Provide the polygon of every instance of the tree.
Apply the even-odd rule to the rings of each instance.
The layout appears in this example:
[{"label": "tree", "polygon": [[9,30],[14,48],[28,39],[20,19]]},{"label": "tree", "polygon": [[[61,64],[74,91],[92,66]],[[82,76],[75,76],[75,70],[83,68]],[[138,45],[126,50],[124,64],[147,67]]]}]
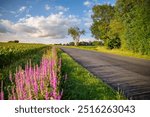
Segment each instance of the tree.
[{"label": "tree", "polygon": [[13,41],[8,41],[8,43],[19,43],[19,40],[15,40]]},{"label": "tree", "polygon": [[111,49],[116,48],[120,48],[123,44],[124,43],[123,40],[121,41],[123,29],[123,26],[121,22],[115,17],[110,21],[109,28],[108,36],[109,38],[105,44],[107,47],[107,48]]},{"label": "tree", "polygon": [[92,17],[93,21],[92,27],[91,25],[91,30],[92,34],[96,39],[100,39],[104,41],[105,42],[108,37],[109,27],[110,21],[113,17],[114,13],[114,7],[110,5],[106,5],[107,4],[103,5],[97,5],[92,8],[93,13]]},{"label": "tree", "polygon": [[68,35],[71,35],[74,41],[76,47],[77,45],[78,47],[79,39],[80,41],[80,36],[83,34],[85,34],[85,30],[81,30],[77,27],[70,27],[68,30]]},{"label": "tree", "polygon": [[96,21],[92,24],[92,25],[90,29],[93,37],[98,40],[100,39],[101,33],[99,28],[100,24],[100,22]]}]

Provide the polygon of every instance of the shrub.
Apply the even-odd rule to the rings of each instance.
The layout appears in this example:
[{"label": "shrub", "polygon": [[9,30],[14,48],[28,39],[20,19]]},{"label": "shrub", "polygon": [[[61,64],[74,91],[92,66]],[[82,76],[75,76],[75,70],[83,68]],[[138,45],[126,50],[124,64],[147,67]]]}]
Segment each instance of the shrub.
[{"label": "shrub", "polygon": [[103,42],[101,41],[93,41],[92,44],[94,46],[99,46],[103,45]]},{"label": "shrub", "polygon": [[120,38],[116,37],[117,38],[107,39],[106,44],[107,48],[109,49],[120,48],[121,44]]}]

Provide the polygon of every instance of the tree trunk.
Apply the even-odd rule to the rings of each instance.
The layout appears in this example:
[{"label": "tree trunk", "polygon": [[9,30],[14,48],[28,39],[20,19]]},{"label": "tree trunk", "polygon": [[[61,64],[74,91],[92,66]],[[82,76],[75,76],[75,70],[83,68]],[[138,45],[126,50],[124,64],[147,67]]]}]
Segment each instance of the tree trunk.
[{"label": "tree trunk", "polygon": [[78,43],[75,39],[74,45],[77,46],[78,46]]},{"label": "tree trunk", "polygon": [[74,41],[75,46],[78,46],[79,42],[79,37],[77,37]]}]

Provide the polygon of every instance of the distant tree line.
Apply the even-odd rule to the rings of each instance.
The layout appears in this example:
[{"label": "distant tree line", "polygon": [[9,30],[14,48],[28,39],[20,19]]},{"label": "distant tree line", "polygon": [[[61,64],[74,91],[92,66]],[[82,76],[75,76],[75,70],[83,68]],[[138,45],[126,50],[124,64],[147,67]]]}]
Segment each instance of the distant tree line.
[{"label": "distant tree line", "polygon": [[94,37],[98,40],[103,40],[106,47],[110,49],[116,48],[120,48],[126,50],[130,50],[138,53],[150,55],[150,0],[117,0],[115,5],[113,6],[105,4],[106,5],[95,5],[92,9],[93,13],[92,17],[93,21],[93,23],[90,29],[92,33],[93,37]]},{"label": "distant tree line", "polygon": [[15,40],[13,41],[8,41],[8,43],[19,43],[19,40]]},{"label": "distant tree line", "polygon": [[[88,42],[84,41],[80,41],[82,42],[78,42],[78,46],[102,46],[103,44],[103,42],[101,41],[95,41],[91,42],[91,41]],[[75,43],[74,42],[70,42],[66,44],[58,44],[60,45],[71,46],[75,46]]]}]

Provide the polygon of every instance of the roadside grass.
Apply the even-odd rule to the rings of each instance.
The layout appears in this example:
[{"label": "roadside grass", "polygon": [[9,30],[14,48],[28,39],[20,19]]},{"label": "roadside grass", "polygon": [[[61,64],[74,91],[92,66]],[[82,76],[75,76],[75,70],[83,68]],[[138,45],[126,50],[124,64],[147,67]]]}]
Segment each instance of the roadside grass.
[{"label": "roadside grass", "polygon": [[87,50],[92,50],[100,52],[114,54],[118,55],[131,57],[144,59],[149,60],[150,60],[150,56],[148,55],[142,55],[139,53],[133,53],[132,51],[119,49],[112,49],[112,50],[105,48],[107,47],[101,46],[77,46],[79,47],[71,46],[66,46],[72,48],[77,48]]},{"label": "roadside grass", "polygon": [[117,100],[126,99],[123,94],[120,93],[114,90],[106,84],[96,77],[94,76],[90,73],[84,68],[76,62],[68,55],[65,53],[61,51],[60,50],[60,54],[62,58],[62,73],[63,75],[67,74],[67,80],[64,81],[63,86],[64,91],[63,94],[63,100]]}]

